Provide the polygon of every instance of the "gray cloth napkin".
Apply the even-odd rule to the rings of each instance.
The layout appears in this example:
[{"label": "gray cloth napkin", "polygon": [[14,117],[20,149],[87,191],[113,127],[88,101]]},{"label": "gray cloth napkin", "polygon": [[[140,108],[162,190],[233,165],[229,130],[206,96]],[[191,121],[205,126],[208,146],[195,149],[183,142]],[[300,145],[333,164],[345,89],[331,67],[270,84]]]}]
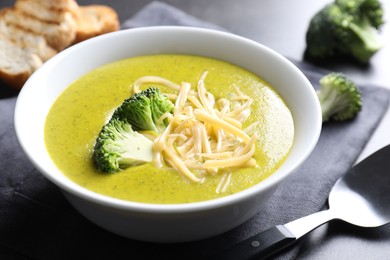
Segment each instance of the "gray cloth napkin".
[{"label": "gray cloth napkin", "polygon": [[[352,166],[380,121],[389,104],[390,92],[383,88],[371,86],[361,86],[364,99],[363,109],[355,120],[343,123],[328,123],[324,126],[318,143],[313,153],[303,165],[280,186],[261,212],[242,225],[224,234],[205,240],[182,244],[155,244],[129,240],[110,233],[89,222],[71,207],[57,188],[43,177],[28,160],[18,145],[14,132],[13,121],[13,113],[16,97],[0,99],[0,259],[173,259],[202,259],[213,255],[259,232],[276,225],[281,224],[320,210],[326,207],[327,196],[334,182]],[[218,28],[201,21],[165,4],[153,2],[123,24],[124,28],[165,24],[176,25],[209,27]],[[325,72],[319,72],[308,64],[296,62],[315,87],[318,87],[318,82]],[[300,242],[280,252],[276,257],[280,259],[294,259],[299,252]]]},{"label": "gray cloth napkin", "polygon": [[183,26],[189,26],[206,28],[227,31],[221,27],[211,23],[206,22],[194,17],[189,15],[181,10],[167,4],[161,2],[155,1],[157,2],[152,2],[146,6],[137,13],[130,19],[124,22],[121,26],[122,29],[152,26],[174,25]]}]

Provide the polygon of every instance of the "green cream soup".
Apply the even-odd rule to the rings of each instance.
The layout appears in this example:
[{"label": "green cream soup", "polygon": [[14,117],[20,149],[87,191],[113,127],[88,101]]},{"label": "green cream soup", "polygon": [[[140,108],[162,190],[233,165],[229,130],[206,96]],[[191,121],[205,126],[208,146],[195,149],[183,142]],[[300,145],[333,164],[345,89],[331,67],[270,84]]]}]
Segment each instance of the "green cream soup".
[{"label": "green cream soup", "polygon": [[[73,83],[58,97],[48,114],[45,127],[45,140],[48,152],[57,166],[65,175],[76,183],[88,189],[108,196],[131,201],[151,203],[184,203],[208,200],[239,192],[260,182],[272,174],[283,162],[287,156],[293,143],[294,129],[292,115],[282,99],[269,84],[249,71],[228,63],[204,57],[179,55],[153,55],[136,57],[115,62],[101,67],[90,72]],[[118,106],[130,96],[130,87],[135,80],[146,75],[160,76],[178,84],[184,81],[190,83],[194,89],[203,71],[208,71],[204,86],[217,98],[228,97],[235,91],[235,86],[239,86],[240,90],[254,100],[249,118],[245,122],[244,127],[254,122],[259,121],[256,131],[259,137],[256,143],[256,151],[254,157],[257,162],[257,167],[242,168],[234,171],[228,188],[223,193],[216,193],[222,174],[217,174],[207,177],[203,183],[193,183],[174,170],[167,168],[157,168],[151,163],[133,167],[111,174],[98,171],[92,157],[95,140],[101,129]],[[150,86],[146,84],[143,88]]]}]

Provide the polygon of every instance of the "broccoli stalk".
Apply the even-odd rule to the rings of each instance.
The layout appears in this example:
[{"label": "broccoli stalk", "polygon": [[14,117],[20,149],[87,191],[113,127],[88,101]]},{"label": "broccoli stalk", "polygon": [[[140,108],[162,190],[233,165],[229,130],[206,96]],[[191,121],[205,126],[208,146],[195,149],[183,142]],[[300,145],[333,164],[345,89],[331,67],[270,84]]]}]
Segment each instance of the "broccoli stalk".
[{"label": "broccoli stalk", "polygon": [[383,10],[378,0],[338,0],[327,5],[314,15],[309,25],[306,35],[306,39],[307,47],[305,53],[305,57],[318,60],[341,56],[350,56],[363,63],[367,63],[369,60],[383,45],[380,38],[379,30],[383,23]]},{"label": "broccoli stalk", "polygon": [[346,120],[351,119],[361,110],[362,104],[362,99],[361,92],[353,82],[342,73],[336,73],[334,72],[324,76],[320,80],[320,84],[321,88],[317,92],[318,97],[321,105],[322,113],[322,121],[325,122],[331,119],[338,121],[342,121]]},{"label": "broccoli stalk", "polygon": [[360,23],[354,22],[349,24],[350,30],[356,35],[357,39],[355,40],[351,40],[350,46],[350,50],[352,55],[353,56],[360,61],[364,63],[368,62],[368,61],[383,45],[380,39],[378,31],[372,27],[368,19],[364,18],[358,22]]},{"label": "broccoli stalk", "polygon": [[151,87],[136,94],[125,100],[122,105],[117,108],[113,115],[113,117],[121,120],[125,119],[131,124],[134,131],[147,130],[153,131],[159,133],[165,129],[168,123],[167,119],[163,120],[160,120],[161,116],[166,113],[170,113],[173,111],[174,105],[166,96],[161,93],[159,88]]},{"label": "broccoli stalk", "polygon": [[152,161],[153,142],[137,132],[133,131],[131,125],[125,120],[120,120],[113,118],[103,127],[98,136],[95,144],[93,157],[98,169],[104,172],[113,173],[130,166],[133,166]]}]

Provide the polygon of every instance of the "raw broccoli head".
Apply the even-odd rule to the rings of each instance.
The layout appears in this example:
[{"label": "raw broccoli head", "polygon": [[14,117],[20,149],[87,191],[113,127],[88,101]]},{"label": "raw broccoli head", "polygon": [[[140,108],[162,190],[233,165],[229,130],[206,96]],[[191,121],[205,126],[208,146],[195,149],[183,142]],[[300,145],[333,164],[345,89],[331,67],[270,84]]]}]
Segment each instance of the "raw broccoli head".
[{"label": "raw broccoli head", "polygon": [[116,172],[129,166],[133,166],[152,161],[152,156],[153,142],[142,135],[132,130],[131,125],[125,120],[121,120],[113,118],[103,127],[98,136],[94,148],[93,157],[98,169],[104,172],[111,173]]},{"label": "raw broccoli head", "polygon": [[362,99],[361,92],[354,83],[354,82],[341,73],[337,73],[333,72],[321,78],[320,82],[321,88],[317,92],[318,97],[321,105],[322,113],[322,121],[325,122],[331,119],[333,120],[340,121],[351,119],[361,110],[362,104]]},{"label": "raw broccoli head", "polygon": [[142,130],[150,130],[158,133],[165,129],[168,123],[168,120],[160,120],[161,116],[166,113],[170,113],[173,111],[174,105],[165,95],[161,93],[159,88],[152,87],[135,94],[123,102],[122,105],[117,108],[113,115],[113,118],[126,119],[132,126],[133,130],[137,131]]},{"label": "raw broccoli head", "polygon": [[349,56],[354,58],[363,63],[367,63],[369,60],[382,46],[378,31],[383,22],[383,10],[379,0],[336,0],[335,2],[327,5],[313,16],[306,34],[306,39],[307,47],[305,53],[306,57],[314,59],[323,59],[340,56]]},{"label": "raw broccoli head", "polygon": [[334,4],[330,4],[326,6],[313,17],[310,23],[308,30],[306,34],[306,40],[307,46],[305,54],[309,57],[312,58],[322,59],[338,55],[339,51],[338,46],[340,43],[338,39],[338,35],[342,34],[343,30],[337,31],[340,29],[338,25],[342,23],[344,16],[340,8]]},{"label": "raw broccoli head", "polygon": [[383,17],[384,13],[380,1],[376,0],[335,0],[336,5],[337,5],[344,10],[349,13],[354,14],[359,14],[360,16],[364,16],[368,19],[370,23],[375,29],[379,29],[384,23]]}]

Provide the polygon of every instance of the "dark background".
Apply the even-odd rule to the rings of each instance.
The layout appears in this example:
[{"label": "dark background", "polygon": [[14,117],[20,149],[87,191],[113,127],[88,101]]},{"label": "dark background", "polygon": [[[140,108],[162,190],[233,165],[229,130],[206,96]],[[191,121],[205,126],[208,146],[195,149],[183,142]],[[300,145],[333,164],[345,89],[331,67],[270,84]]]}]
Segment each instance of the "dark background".
[{"label": "dark background", "polygon": [[[234,33],[257,41],[275,50],[288,58],[299,61],[303,59],[303,54],[305,47],[305,34],[310,19],[318,10],[331,1],[327,0],[181,0],[165,0],[164,2],[183,10],[187,13],[203,20],[219,25]],[[318,229],[305,238],[304,249],[299,256],[299,259],[390,259],[390,226],[372,229],[357,228],[343,223],[333,222]],[[390,25],[386,23],[381,32],[386,46],[376,54],[366,66],[358,65],[348,61],[340,61],[336,63],[323,64],[319,67],[331,70],[344,72],[359,84],[365,84],[376,85],[390,88]],[[147,0],[79,0],[79,5],[96,4],[102,4],[112,6],[117,12],[122,23],[151,1]],[[390,113],[387,114],[361,156],[361,159],[383,146],[390,143]],[[390,0],[382,0],[385,10],[385,21],[390,24]],[[0,97],[17,95],[17,92],[1,89]],[[15,1],[7,0],[0,0],[0,8],[13,5]]]}]

